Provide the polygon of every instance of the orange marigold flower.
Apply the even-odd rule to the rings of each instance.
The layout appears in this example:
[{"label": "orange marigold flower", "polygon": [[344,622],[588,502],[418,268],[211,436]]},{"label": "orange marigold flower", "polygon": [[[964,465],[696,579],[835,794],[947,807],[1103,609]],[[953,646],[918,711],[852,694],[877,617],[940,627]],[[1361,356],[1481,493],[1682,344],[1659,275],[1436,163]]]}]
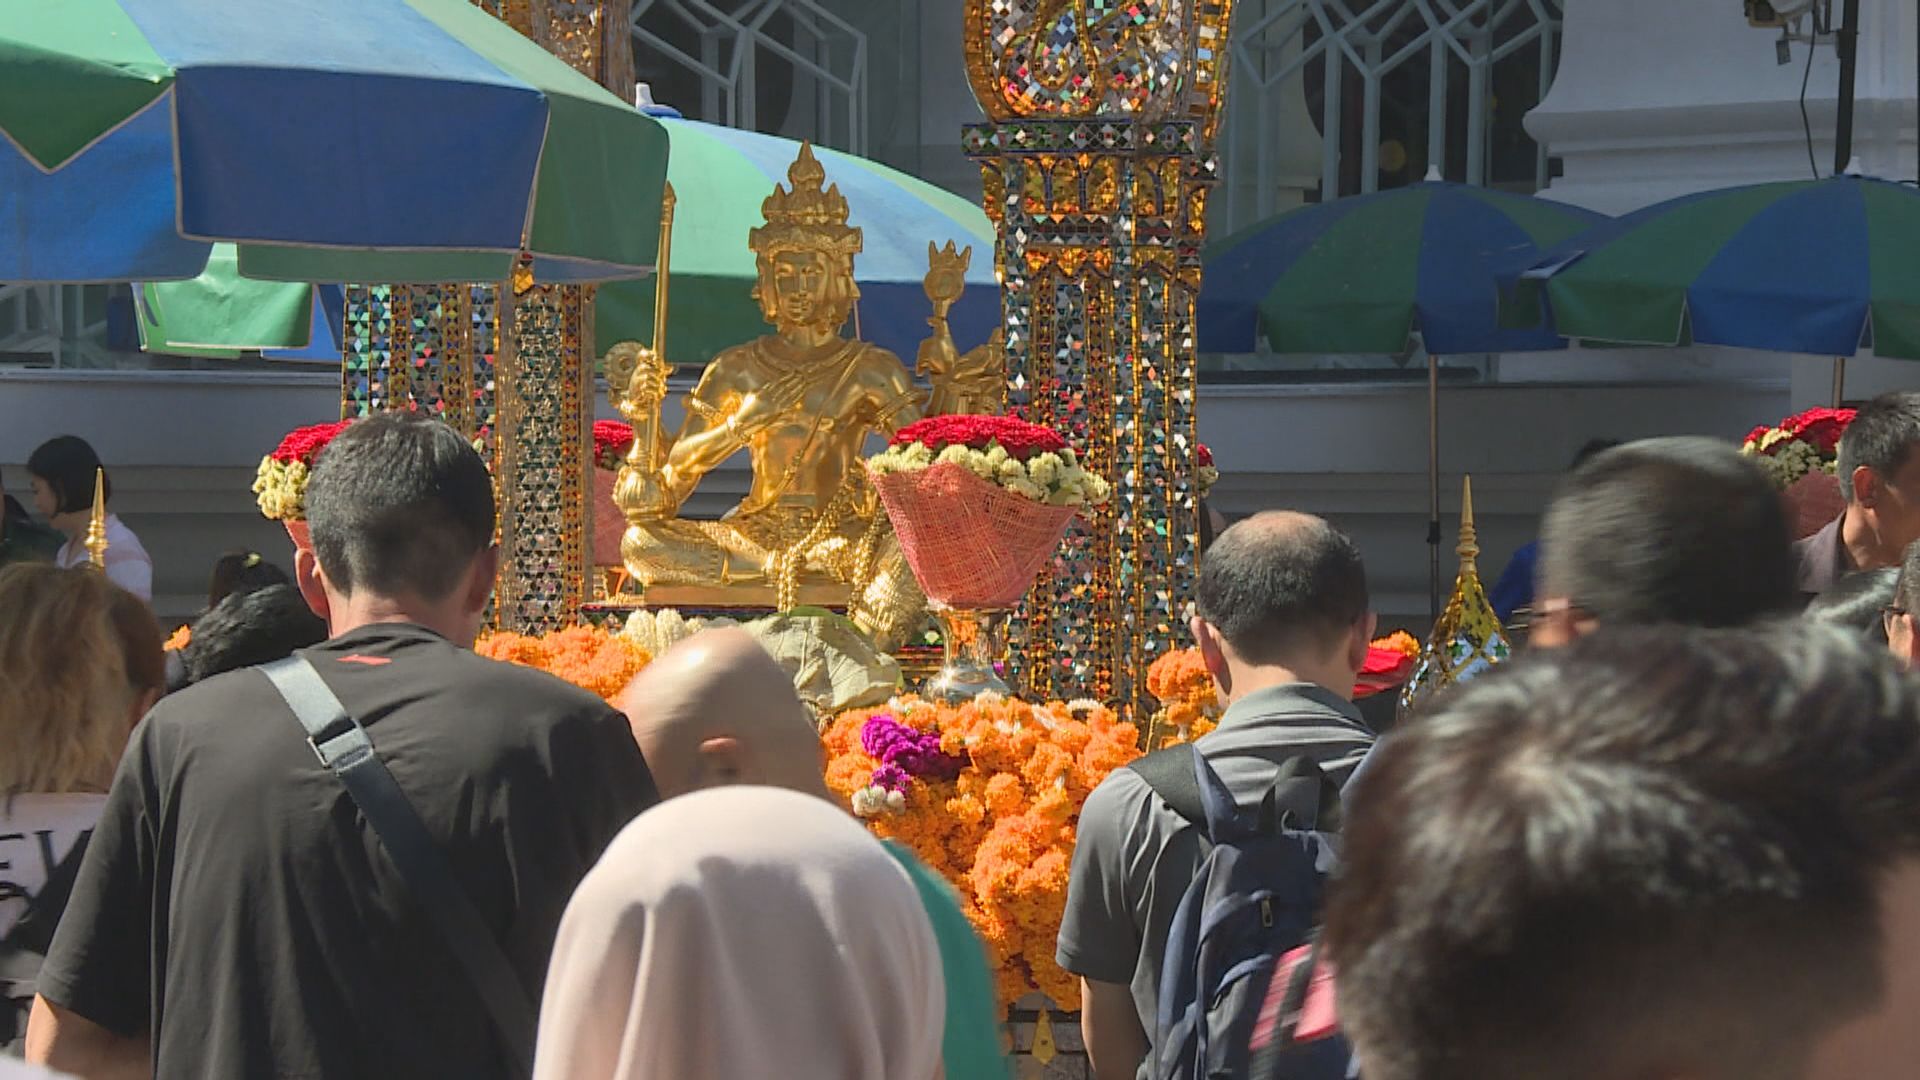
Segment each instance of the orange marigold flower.
[{"label": "orange marigold flower", "polygon": [[184,624],[174,630],[162,646],[165,651],[178,651],[185,648],[191,640],[191,625]]},{"label": "orange marigold flower", "polygon": [[537,637],[505,632],[483,635],[473,646],[477,654],[542,670],[611,701],[651,659],[647,652],[629,640],[596,627],[574,627]]}]

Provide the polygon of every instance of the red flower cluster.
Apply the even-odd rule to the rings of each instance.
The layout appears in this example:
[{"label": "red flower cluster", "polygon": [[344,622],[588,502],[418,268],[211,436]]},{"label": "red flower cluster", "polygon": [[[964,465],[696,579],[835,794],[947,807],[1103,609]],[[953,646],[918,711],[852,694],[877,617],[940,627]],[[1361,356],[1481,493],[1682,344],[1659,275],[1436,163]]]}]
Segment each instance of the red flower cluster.
[{"label": "red flower cluster", "polygon": [[1043,453],[1059,453],[1068,448],[1065,440],[1051,429],[1008,416],[963,414],[928,417],[902,428],[890,441],[891,446],[901,446],[917,442],[925,444],[936,453],[950,445],[960,445],[977,450],[986,450],[990,443],[997,442],[1011,457],[1022,461]]},{"label": "red flower cluster", "polygon": [[626,422],[610,420],[596,420],[593,425],[594,456],[596,467],[609,470],[617,470],[634,442],[633,428]]},{"label": "red flower cluster", "polygon": [[[1856,409],[1816,407],[1786,418],[1776,426],[1790,436],[1813,445],[1825,456],[1835,455],[1841,437],[1856,415]],[[1774,429],[1766,425],[1757,426],[1746,438],[1745,442],[1757,447],[1765,436]],[[1775,455],[1789,440],[1781,440],[1765,452]]]},{"label": "red flower cluster", "polygon": [[353,421],[339,421],[298,428],[287,434],[278,446],[269,456],[273,460],[285,463],[297,462],[311,467],[318,453]]},{"label": "red flower cluster", "polygon": [[1209,447],[1203,443],[1196,443],[1196,466],[1201,467],[1214,467],[1214,457]]},{"label": "red flower cluster", "polygon": [[1856,415],[1856,410],[1817,407],[1788,418],[1781,425],[1792,434],[1815,445],[1825,454],[1836,454],[1841,437]]}]

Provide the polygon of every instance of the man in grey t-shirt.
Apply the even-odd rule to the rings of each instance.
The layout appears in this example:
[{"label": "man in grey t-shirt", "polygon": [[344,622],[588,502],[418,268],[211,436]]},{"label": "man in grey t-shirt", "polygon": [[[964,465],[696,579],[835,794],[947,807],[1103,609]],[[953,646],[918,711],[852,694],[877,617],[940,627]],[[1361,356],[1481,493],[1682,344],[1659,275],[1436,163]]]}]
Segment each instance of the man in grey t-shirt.
[{"label": "man in grey t-shirt", "polygon": [[[1220,535],[1201,564],[1192,634],[1228,708],[1217,729],[1194,744],[1244,806],[1254,808],[1287,758],[1310,757],[1337,783],[1343,783],[1374,741],[1349,698],[1374,629],[1363,563],[1351,540],[1319,517],[1273,511],[1248,518]],[[1129,1080],[1144,1072],[1156,1010],[1162,956],[1174,911],[1204,858],[1203,836],[1162,801],[1133,769],[1119,769],[1096,788],[1081,812],[1065,915],[1058,940],[1057,962],[1082,980],[1082,1030],[1097,1080]]]}]

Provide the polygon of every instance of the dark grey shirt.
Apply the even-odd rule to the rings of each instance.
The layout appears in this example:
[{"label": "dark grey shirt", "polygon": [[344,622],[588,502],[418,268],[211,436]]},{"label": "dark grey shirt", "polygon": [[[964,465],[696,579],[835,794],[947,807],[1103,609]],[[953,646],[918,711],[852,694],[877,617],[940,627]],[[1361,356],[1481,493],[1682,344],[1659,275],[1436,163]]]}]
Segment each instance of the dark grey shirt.
[{"label": "dark grey shirt", "polygon": [[[1154,795],[1138,772],[1124,767],[1114,772],[1091,794],[1080,815],[1064,919],[1057,942],[1057,962],[1068,971],[1095,981],[1130,985],[1143,1030],[1153,1035],[1163,950],[1175,910],[1205,856],[1202,835]],[[1318,685],[1298,684],[1263,689],[1231,704],[1216,730],[1194,744],[1244,808],[1255,809],[1286,759],[1303,755],[1314,759],[1335,782],[1343,784],[1375,740],[1352,703]]]}]

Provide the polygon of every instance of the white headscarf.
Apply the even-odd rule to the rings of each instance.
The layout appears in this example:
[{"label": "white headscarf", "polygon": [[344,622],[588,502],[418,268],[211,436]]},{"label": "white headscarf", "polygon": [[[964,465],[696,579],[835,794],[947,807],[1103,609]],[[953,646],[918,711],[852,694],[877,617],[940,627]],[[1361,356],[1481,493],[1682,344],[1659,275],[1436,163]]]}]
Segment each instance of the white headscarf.
[{"label": "white headscarf", "polygon": [[536,1051],[535,1080],[686,1080],[779,1077],[785,1080],[940,1080],[945,991],[936,940],[911,878],[852,817],[823,799],[769,787],[723,787],[675,798],[643,814],[617,837],[574,895],[561,924],[546,984]]}]

